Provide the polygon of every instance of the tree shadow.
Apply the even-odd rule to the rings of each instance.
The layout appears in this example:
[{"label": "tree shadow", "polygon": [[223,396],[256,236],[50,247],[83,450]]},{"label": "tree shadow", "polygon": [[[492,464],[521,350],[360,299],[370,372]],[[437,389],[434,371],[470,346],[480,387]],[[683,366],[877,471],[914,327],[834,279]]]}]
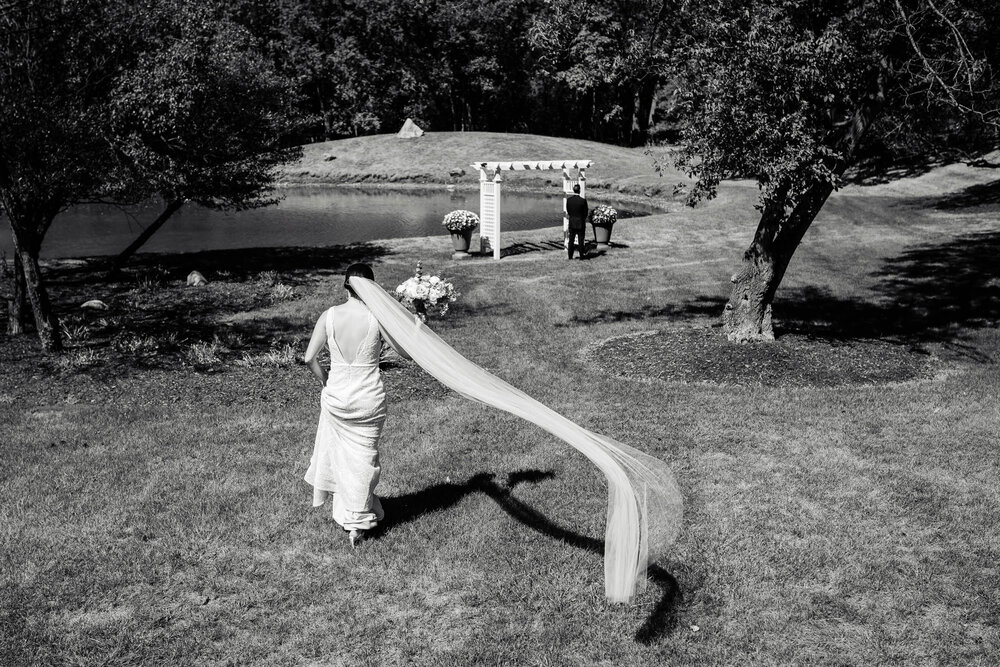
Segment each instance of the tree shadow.
[{"label": "tree shadow", "polygon": [[[875,279],[871,297],[837,295],[824,287],[780,288],[774,304],[774,324],[776,336],[794,333],[843,342],[859,339],[891,339],[906,344],[942,343],[963,356],[987,360],[957,341],[962,330],[998,326],[1000,318],[1000,230],[965,234],[937,243],[921,243],[908,248],[898,256],[885,260],[881,266],[869,275]],[[724,297],[701,295],[676,304],[644,305],[631,310],[604,310],[573,318],[560,326],[574,326],[634,320],[718,320],[727,301]],[[1000,184],[992,190],[983,197],[1000,197]]]},{"label": "tree shadow", "polygon": [[47,262],[46,279],[57,279],[61,285],[128,282],[144,278],[152,271],[165,278],[183,280],[191,270],[198,270],[211,280],[221,272],[230,280],[241,281],[256,277],[261,273],[271,271],[282,274],[282,281],[293,284],[307,276],[315,277],[342,273],[351,264],[359,262],[372,262],[392,253],[386,246],[370,243],[316,247],[268,247],[202,251],[187,253],[143,253],[135,255],[124,269],[122,277],[108,277],[105,272],[109,258],[95,257],[70,261],[51,260]]},{"label": "tree shadow", "polygon": [[[376,538],[390,531],[395,527],[417,519],[422,515],[452,507],[465,497],[473,493],[482,493],[494,500],[504,512],[521,523],[545,535],[578,548],[604,556],[604,540],[582,535],[558,525],[532,507],[512,495],[513,488],[522,483],[538,483],[556,477],[553,471],[523,470],[509,473],[504,484],[498,484],[491,473],[478,473],[463,484],[449,483],[435,485],[411,494],[380,498],[387,517],[372,533],[372,538]],[[661,589],[661,595],[653,610],[635,633],[635,640],[645,645],[675,630],[678,620],[678,608],[683,596],[675,578],[661,566],[652,563],[648,569],[648,578]]]},{"label": "tree shadow", "polygon": [[556,323],[556,327],[585,326],[592,324],[670,318],[685,320],[719,316],[726,302],[722,297],[700,296],[682,303],[660,305],[646,304],[639,308],[631,310],[600,310],[585,316],[575,315],[564,323]]},{"label": "tree shadow", "polygon": [[995,206],[1000,204],[1000,179],[984,183],[971,185],[959,191],[945,196],[932,203],[933,207],[940,210],[952,210],[966,208],[986,206]]},{"label": "tree shadow", "polygon": [[966,234],[938,244],[928,243],[913,246],[898,256],[888,260],[871,275],[878,280],[873,288],[876,298],[871,300],[838,297],[825,290],[812,287],[781,293],[776,301],[776,328],[783,332],[794,331],[843,340],[862,338],[886,338],[912,344],[953,342],[958,330],[997,326],[1000,321],[1000,276],[997,259],[1000,254],[1000,232],[991,231]]},{"label": "tree shadow", "polygon": [[875,150],[860,160],[845,176],[845,182],[862,185],[872,185],[888,183],[893,181],[916,177],[927,173],[935,168],[944,165],[949,161],[939,156],[928,156],[923,154],[908,156],[899,156],[885,150]]}]

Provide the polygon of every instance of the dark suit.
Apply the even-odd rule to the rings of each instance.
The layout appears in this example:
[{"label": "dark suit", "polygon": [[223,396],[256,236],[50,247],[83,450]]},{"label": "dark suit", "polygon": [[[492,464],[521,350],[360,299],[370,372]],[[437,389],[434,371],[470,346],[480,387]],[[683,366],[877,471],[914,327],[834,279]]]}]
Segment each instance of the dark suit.
[{"label": "dark suit", "polygon": [[586,200],[578,194],[573,194],[566,201],[566,209],[568,220],[568,256],[571,260],[574,252],[575,239],[579,241],[579,253],[582,258],[585,245],[585,239],[586,221],[588,213],[588,206]]}]

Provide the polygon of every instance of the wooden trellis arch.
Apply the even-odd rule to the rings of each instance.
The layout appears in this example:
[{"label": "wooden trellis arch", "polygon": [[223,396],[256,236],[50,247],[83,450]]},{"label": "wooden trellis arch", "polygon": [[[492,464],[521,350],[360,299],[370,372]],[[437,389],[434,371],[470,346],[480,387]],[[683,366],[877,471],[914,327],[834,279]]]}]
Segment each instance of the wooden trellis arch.
[{"label": "wooden trellis arch", "polygon": [[[494,259],[499,259],[501,246],[501,187],[503,171],[520,171],[561,169],[563,176],[563,220],[564,240],[568,229],[568,218],[566,214],[566,198],[570,195],[574,184],[580,184],[580,195],[586,198],[586,169],[594,163],[589,160],[554,160],[543,161],[476,162],[471,165],[480,172],[480,251],[484,253],[492,252]],[[571,179],[571,170],[576,170],[576,177]]]}]

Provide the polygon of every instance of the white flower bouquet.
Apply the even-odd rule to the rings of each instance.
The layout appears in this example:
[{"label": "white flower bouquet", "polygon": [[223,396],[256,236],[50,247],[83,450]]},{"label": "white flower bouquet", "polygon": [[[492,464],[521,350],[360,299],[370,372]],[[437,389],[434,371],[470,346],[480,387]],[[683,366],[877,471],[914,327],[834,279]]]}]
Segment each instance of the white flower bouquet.
[{"label": "white flower bouquet", "polygon": [[442,316],[446,314],[450,306],[460,295],[455,289],[452,283],[437,276],[428,276],[423,274],[421,263],[418,262],[415,275],[397,286],[395,293],[396,298],[405,306],[412,307],[421,320],[426,321],[427,311],[435,312]]},{"label": "white flower bouquet", "polygon": [[474,229],[479,226],[480,220],[477,214],[471,211],[465,210],[454,210],[445,215],[442,223],[445,228],[452,232],[461,232]]},{"label": "white flower bouquet", "polygon": [[618,214],[617,210],[610,206],[604,205],[599,205],[590,211],[589,216],[589,220],[591,224],[599,226],[609,226],[614,224],[617,220]]}]

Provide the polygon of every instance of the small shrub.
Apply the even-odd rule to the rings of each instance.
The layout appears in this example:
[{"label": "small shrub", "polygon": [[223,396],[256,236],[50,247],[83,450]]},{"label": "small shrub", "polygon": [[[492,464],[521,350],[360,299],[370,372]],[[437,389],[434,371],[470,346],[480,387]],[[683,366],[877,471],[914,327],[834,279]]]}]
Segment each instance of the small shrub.
[{"label": "small shrub", "polygon": [[108,317],[102,317],[94,321],[95,325],[103,329],[110,329],[119,328],[123,323],[125,319],[120,316],[112,316]]},{"label": "small shrub", "polygon": [[194,364],[200,366],[209,366],[218,364],[222,361],[220,355],[224,348],[216,338],[211,342],[198,342],[191,345],[188,349],[186,354],[189,361]]},{"label": "small shrub", "polygon": [[271,299],[274,301],[281,301],[290,300],[296,297],[293,287],[279,282],[279,283],[273,285],[271,292]]},{"label": "small shrub", "polygon": [[295,365],[298,361],[298,352],[295,346],[287,343],[283,345],[273,343],[269,351],[258,355],[254,355],[249,353],[244,353],[241,359],[236,362],[239,366],[250,368],[275,367],[287,367]]},{"label": "small shrub", "polygon": [[148,356],[157,352],[159,348],[157,340],[151,336],[123,335],[115,338],[112,343],[114,347],[122,353],[137,356]]},{"label": "small shrub", "polygon": [[269,270],[259,273],[257,278],[257,282],[265,286],[276,286],[279,282],[279,277],[276,271]]},{"label": "small shrub", "polygon": [[223,333],[216,335],[216,339],[227,348],[243,348],[246,344],[246,338],[244,334],[237,332],[224,331]]},{"label": "small shrub", "polygon": [[96,350],[88,348],[84,349],[73,350],[57,358],[54,363],[57,370],[64,372],[73,372],[92,367],[99,363],[103,358]]},{"label": "small shrub", "polygon": [[85,342],[90,339],[92,332],[92,328],[84,324],[76,324],[69,322],[64,322],[61,327],[61,331],[64,339],[69,345],[76,345]]}]

